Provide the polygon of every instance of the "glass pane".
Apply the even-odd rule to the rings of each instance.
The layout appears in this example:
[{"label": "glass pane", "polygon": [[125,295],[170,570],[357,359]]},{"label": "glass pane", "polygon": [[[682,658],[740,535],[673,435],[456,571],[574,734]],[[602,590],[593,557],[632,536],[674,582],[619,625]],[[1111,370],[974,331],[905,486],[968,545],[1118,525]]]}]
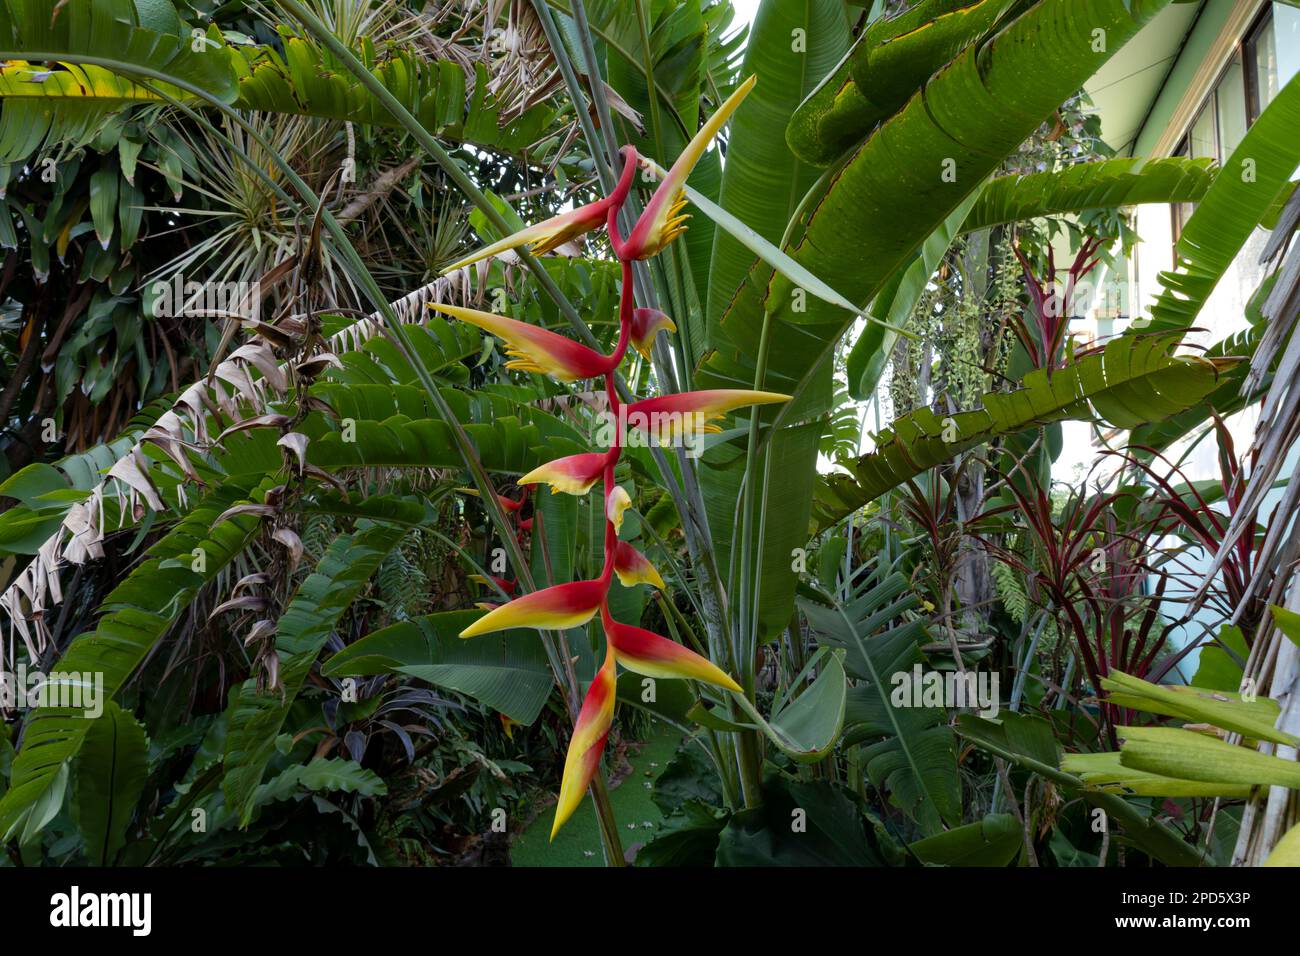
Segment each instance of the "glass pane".
[{"label": "glass pane", "polygon": [[1190,154],[1192,158],[1206,158],[1219,159],[1215,139],[1213,97],[1194,120],[1189,134],[1190,146]]},{"label": "glass pane", "polygon": [[1197,207],[1194,203],[1177,203],[1172,206],[1172,236],[1175,243],[1180,239],[1183,228]]},{"label": "glass pane", "polygon": [[1258,105],[1260,112],[1268,105],[1276,95],[1279,89],[1279,76],[1273,23],[1271,19],[1261,28],[1253,43],[1254,61],[1253,65],[1255,87],[1257,91]]},{"label": "glass pane", "polygon": [[1277,67],[1275,84],[1279,88],[1290,81],[1300,70],[1300,9],[1286,4],[1274,4],[1272,21],[1269,26],[1269,41],[1276,55]]},{"label": "glass pane", "polygon": [[1245,86],[1243,69],[1240,61],[1235,59],[1227,69],[1216,90],[1216,97],[1219,139],[1221,154],[1218,158],[1222,163],[1232,153],[1246,132]]}]

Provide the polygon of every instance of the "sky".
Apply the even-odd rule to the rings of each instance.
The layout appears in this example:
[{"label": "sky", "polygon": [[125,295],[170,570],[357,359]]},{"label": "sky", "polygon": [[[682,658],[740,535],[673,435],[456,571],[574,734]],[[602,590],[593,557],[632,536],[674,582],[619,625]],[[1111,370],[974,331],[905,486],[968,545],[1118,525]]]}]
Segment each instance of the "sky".
[{"label": "sky", "polygon": [[735,17],[732,22],[734,26],[739,26],[743,24],[752,24],[753,19],[757,10],[760,0],[732,0],[732,6],[735,13]]}]

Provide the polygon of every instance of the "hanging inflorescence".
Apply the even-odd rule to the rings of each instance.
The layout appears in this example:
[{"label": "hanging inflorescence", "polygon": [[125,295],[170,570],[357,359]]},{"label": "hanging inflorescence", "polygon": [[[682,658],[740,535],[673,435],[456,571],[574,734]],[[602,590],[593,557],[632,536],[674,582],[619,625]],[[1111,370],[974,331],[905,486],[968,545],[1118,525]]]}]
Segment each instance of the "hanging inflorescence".
[{"label": "hanging inflorescence", "polygon": [[463,639],[516,627],[556,630],[584,626],[599,613],[606,638],[605,657],[581,705],[567,754],[551,837],[575,811],[596,772],[614,716],[616,664],[654,678],[690,678],[741,694],[740,685],[708,659],[660,635],[613,619],[607,597],[615,575],[624,587],[646,584],[662,589],[665,584],[655,567],[632,546],[618,539],[623,517],[632,499],[614,480],[624,443],[623,427],[640,429],[659,442],[681,439],[684,422],[717,432],[709,422],[738,407],[787,401],[789,396],[766,392],[724,389],[663,395],[623,405],[614,378],[630,344],[646,357],[659,331],[676,332],[672,319],[655,309],[633,307],[633,262],[653,257],[685,230],[685,179],[719,129],[755,84],[751,77],[715,113],[672,166],[625,239],[617,219],[628,197],[640,159],[632,146],[621,149],[624,167],[612,194],[509,236],[448,267],[447,272],[524,244],[540,255],[603,226],[621,267],[619,338],[609,356],[553,332],[492,313],[443,304],[429,306],[499,337],[506,343],[510,368],[547,375],[564,382],[603,378],[615,427],[608,451],[578,454],[549,462],[518,479],[520,485],[549,484],[553,493],[583,495],[601,481],[605,500],[604,566],[598,578],[565,583],[529,593],[490,610],[461,633]]}]

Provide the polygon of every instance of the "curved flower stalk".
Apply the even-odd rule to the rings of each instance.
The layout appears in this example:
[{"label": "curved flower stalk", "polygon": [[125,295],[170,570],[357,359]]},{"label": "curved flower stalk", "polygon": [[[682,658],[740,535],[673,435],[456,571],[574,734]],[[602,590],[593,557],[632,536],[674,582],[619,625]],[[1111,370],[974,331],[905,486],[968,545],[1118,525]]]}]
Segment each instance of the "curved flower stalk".
[{"label": "curved flower stalk", "polygon": [[445,305],[431,306],[503,338],[512,357],[507,367],[547,374],[564,382],[604,377],[610,413],[617,425],[609,450],[572,455],[545,463],[517,480],[522,487],[549,484],[553,493],[584,495],[601,481],[604,492],[604,565],[599,578],[564,583],[524,595],[489,611],[461,632],[462,639],[513,628],[563,629],[585,625],[599,614],[606,639],[605,657],[588,690],[578,716],[566,758],[552,837],[577,809],[597,770],[612,723],[616,696],[616,665],[655,678],[691,679],[740,694],[741,686],[713,662],[676,642],[633,625],[614,620],[607,597],[616,575],[622,586],[648,585],[662,589],[665,583],[652,562],[618,537],[624,514],[632,503],[629,493],[614,481],[627,427],[643,430],[662,442],[685,439],[689,434],[719,430],[709,422],[739,407],[788,401],[783,394],[740,390],[714,390],[666,395],[623,405],[615,387],[615,373],[630,346],[646,356],[657,333],[677,331],[672,319],[658,310],[633,307],[632,261],[653,256],[685,229],[683,184],[709,141],[754,86],[752,77],[717,111],[674,164],[624,242],[616,220],[629,192],[639,158],[633,146],[623,147],[624,169],[613,195],[524,230],[476,252],[457,266],[527,243],[538,252],[604,224],[622,269],[618,341],[608,356],[559,335],[501,316]]}]

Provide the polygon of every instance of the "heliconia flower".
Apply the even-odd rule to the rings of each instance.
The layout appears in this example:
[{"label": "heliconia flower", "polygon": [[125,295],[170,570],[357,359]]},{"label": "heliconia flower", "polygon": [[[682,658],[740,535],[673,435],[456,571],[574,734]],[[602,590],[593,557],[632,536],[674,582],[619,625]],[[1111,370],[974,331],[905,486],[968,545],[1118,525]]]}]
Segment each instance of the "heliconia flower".
[{"label": "heliconia flower", "polygon": [[713,138],[752,89],[757,77],[751,76],[718,108],[681,153],[661,182],[633,228],[620,253],[623,258],[644,259],[654,256],[674,238],[685,230],[685,222],[689,217],[680,213],[686,202],[684,188],[687,178]]},{"label": "heliconia flower", "polygon": [[602,476],[608,457],[606,453],[583,453],[554,460],[539,466],[519,479],[517,483],[523,485],[546,483],[552,485],[552,494],[562,492],[575,495],[585,495]]},{"label": "heliconia flower", "polygon": [[632,502],[628,492],[620,486],[616,485],[608,495],[606,501],[606,517],[614,526],[616,532],[621,530],[624,512],[631,506]]},{"label": "heliconia flower", "polygon": [[577,718],[567,752],[551,835],[551,840],[578,807],[598,768],[601,756],[612,724],[616,693],[615,654],[612,644],[607,644],[605,661],[596,674],[587,692]]},{"label": "heliconia flower", "polygon": [[498,716],[505,734],[508,739],[513,741],[513,728],[521,725],[520,722],[516,721],[503,713],[498,712]]},{"label": "heliconia flower", "polygon": [[[527,495],[527,489],[525,489],[519,500],[512,499],[506,496],[498,494],[496,497],[498,503],[503,510],[510,512],[516,512],[522,507]],[[455,490],[460,493],[477,497],[481,496],[479,492],[476,488],[464,487],[457,487]]]},{"label": "heliconia flower", "polygon": [[429,308],[476,326],[504,340],[507,344],[507,355],[513,358],[506,363],[508,368],[545,374],[564,382],[603,376],[610,368],[610,359],[591,349],[566,337],[539,327],[492,313],[439,303],[430,303]]},{"label": "heliconia flower", "polygon": [[519,528],[520,532],[531,532],[533,528],[534,518],[531,517],[527,519],[523,519],[519,521]]},{"label": "heliconia flower", "polygon": [[649,677],[693,679],[739,693],[743,690],[737,682],[706,658],[683,646],[654,633],[633,625],[623,624],[612,619],[606,606],[601,605],[602,621],[609,641],[620,664],[627,669]]},{"label": "heliconia flower", "polygon": [[676,332],[677,328],[669,316],[659,310],[650,308],[636,308],[633,312],[630,333],[630,343],[647,360],[651,359],[651,348],[655,335],[662,330]]},{"label": "heliconia flower", "polygon": [[658,589],[663,590],[665,585],[659,573],[652,563],[636,549],[626,542],[618,541],[615,547],[614,560],[614,570],[623,586],[632,587],[641,584],[649,584]]},{"label": "heliconia flower", "polygon": [[532,253],[540,255],[584,234],[605,225],[608,210],[613,203],[611,196],[563,213],[537,224],[528,227],[478,250],[466,257],[442,269],[444,275],[478,261],[527,244]]},{"label": "heliconia flower", "polygon": [[662,442],[685,432],[719,432],[720,427],[708,423],[739,407],[789,401],[792,396],[770,392],[734,389],[716,389],[661,395],[627,405],[626,420],[628,427],[641,429]]},{"label": "heliconia flower", "polygon": [[606,593],[607,583],[600,580],[581,580],[557,585],[526,594],[487,613],[460,632],[460,638],[468,638],[511,628],[524,627],[540,629],[565,629],[585,624],[594,617]]},{"label": "heliconia flower", "polygon": [[490,579],[482,575],[476,574],[470,574],[467,579],[486,586],[493,584],[500,588],[503,593],[510,595],[515,592],[517,585],[516,581],[494,576]]}]

